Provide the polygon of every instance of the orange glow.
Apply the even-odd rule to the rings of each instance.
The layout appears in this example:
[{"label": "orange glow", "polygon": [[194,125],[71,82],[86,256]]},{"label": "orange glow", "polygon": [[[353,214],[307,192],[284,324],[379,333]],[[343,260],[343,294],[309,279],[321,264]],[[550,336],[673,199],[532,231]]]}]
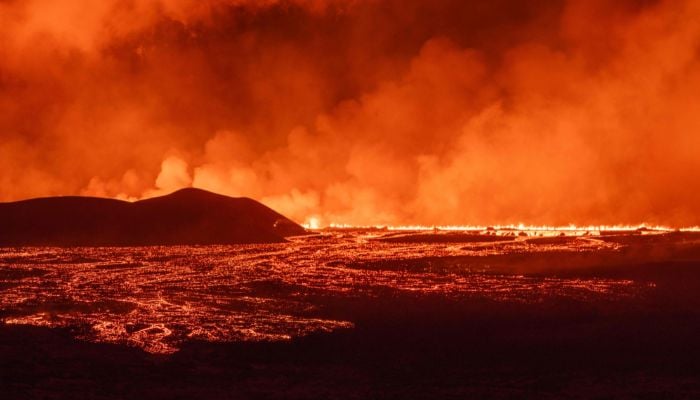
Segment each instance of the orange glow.
[{"label": "orange glow", "polygon": [[[642,234],[664,233],[677,231],[684,232],[700,232],[700,227],[695,227],[675,228],[664,226],[650,226],[645,224],[635,225],[613,225],[579,226],[575,225],[557,226],[542,226],[519,224],[515,225],[473,226],[466,225],[460,226],[454,225],[436,226],[414,225],[380,226],[382,225],[368,226],[356,226],[345,224],[336,224],[332,223],[324,228],[333,229],[385,229],[389,231],[499,231],[518,231],[544,233],[553,233],[557,234],[561,233],[580,234],[589,233],[594,234],[598,234],[602,231],[608,231],[631,232],[638,231]],[[316,219],[316,227],[306,224],[306,229],[321,229]]]},{"label": "orange glow", "polygon": [[320,229],[320,222],[318,218],[316,217],[311,217],[306,220],[306,222],[301,225],[305,227],[304,228],[313,230]]},{"label": "orange glow", "polygon": [[700,83],[700,6],[696,0],[560,0],[548,1],[298,0],[146,0],[137,2],[73,0],[31,0],[0,2],[0,202],[47,195],[81,194],[133,200],[161,195],[188,185],[228,195],[251,197],[312,228],[331,224],[429,227],[508,225],[520,221],[525,225],[563,226],[571,222],[588,231],[603,225],[687,226],[700,224],[700,121],[696,106]]}]

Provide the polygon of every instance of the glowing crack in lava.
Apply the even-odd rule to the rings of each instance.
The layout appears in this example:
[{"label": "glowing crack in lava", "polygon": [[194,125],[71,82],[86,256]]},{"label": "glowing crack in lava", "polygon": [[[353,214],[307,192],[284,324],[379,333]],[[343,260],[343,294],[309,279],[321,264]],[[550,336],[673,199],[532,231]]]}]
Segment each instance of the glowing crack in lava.
[{"label": "glowing crack in lava", "polygon": [[24,324],[69,328],[76,336],[85,340],[125,344],[156,353],[173,353],[184,341],[197,340],[216,341],[287,340],[314,332],[353,328],[354,321],[335,317],[326,308],[335,302],[380,302],[396,296],[423,297],[435,296],[463,301],[482,299],[499,302],[537,303],[547,299],[565,298],[585,302],[614,302],[643,297],[654,287],[652,283],[618,278],[588,277],[564,277],[553,274],[536,274],[544,266],[559,266],[565,269],[599,263],[602,256],[617,262],[632,262],[623,250],[630,244],[618,238],[672,238],[682,233],[650,231],[632,235],[541,237],[535,231],[527,236],[517,236],[508,230],[494,230],[493,235],[464,232],[383,231],[360,229],[326,230],[316,235],[298,237],[287,243],[264,245],[83,248],[4,248],[0,253],[0,308],[5,324]]}]

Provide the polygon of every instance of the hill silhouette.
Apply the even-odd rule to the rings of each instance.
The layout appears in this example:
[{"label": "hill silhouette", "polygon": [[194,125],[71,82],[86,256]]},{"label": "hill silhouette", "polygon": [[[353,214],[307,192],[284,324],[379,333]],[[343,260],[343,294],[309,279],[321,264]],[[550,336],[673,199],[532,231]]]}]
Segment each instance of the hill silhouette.
[{"label": "hill silhouette", "polygon": [[188,187],[165,196],[133,202],[102,198],[73,196],[40,198],[0,204],[0,246],[117,246],[264,243],[283,242],[285,236],[305,234],[305,230],[299,225],[260,203],[248,198],[234,198]]}]

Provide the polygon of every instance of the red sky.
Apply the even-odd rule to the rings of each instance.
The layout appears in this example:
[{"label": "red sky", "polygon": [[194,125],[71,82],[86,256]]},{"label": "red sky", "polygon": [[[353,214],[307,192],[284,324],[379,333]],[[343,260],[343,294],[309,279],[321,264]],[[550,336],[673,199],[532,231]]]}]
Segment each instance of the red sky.
[{"label": "red sky", "polygon": [[327,222],[358,224],[485,224],[512,223],[551,224],[647,223],[683,226],[700,224],[700,64],[700,3],[692,0],[658,1],[386,0],[317,1],[189,0],[94,1],[86,0],[0,0],[0,202],[44,195],[77,194],[130,198],[150,196],[191,185],[230,195],[254,197],[301,222],[313,215]]}]

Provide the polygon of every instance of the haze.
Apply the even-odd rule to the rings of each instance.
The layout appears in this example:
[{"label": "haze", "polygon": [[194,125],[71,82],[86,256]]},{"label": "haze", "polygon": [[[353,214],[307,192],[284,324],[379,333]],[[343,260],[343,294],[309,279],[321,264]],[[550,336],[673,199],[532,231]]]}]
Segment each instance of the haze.
[{"label": "haze", "polygon": [[323,224],[627,224],[646,223],[676,226],[700,225],[700,101],[700,2],[690,0],[662,1],[518,1],[408,0],[300,1],[207,0],[89,1],[0,0],[0,202],[39,196],[75,194],[138,199],[192,186],[228,195],[253,197],[300,223],[316,217]]}]

